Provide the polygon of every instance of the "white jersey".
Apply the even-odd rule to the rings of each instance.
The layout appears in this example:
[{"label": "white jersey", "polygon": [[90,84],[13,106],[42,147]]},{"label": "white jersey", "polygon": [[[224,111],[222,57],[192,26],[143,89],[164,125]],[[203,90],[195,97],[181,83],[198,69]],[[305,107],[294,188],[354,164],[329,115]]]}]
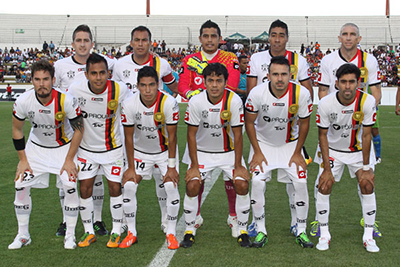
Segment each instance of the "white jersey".
[{"label": "white jersey", "polygon": [[[247,73],[247,77],[257,77],[257,85],[261,84],[267,80],[268,69],[272,56],[269,50],[257,53],[255,53],[251,56]],[[309,67],[305,58],[298,54],[290,51],[286,51],[285,56],[289,61],[290,65],[291,81],[298,83],[310,79]]]},{"label": "white jersey", "polygon": [[121,147],[122,143],[121,140],[120,103],[127,97],[129,92],[125,84],[115,82],[108,79],[105,90],[102,93],[98,94],[93,93],[89,87],[88,81],[78,82],[71,84],[67,91],[77,99],[82,110],[84,121],[84,132],[82,141],[80,145],[81,148],[90,152],[106,152]]},{"label": "white jersey", "polygon": [[189,125],[194,126],[198,126],[198,130],[196,136],[197,146],[197,150],[202,152],[215,153],[234,151],[234,136],[232,131],[232,127],[243,126],[244,122],[244,113],[241,98],[231,90],[226,89],[222,98],[215,106],[209,101],[207,91],[204,91],[199,94],[192,97],[188,104],[185,116],[185,122]]},{"label": "white jersey", "polygon": [[376,110],[374,97],[358,89],[355,100],[351,104],[346,106],[340,103],[338,97],[338,93],[330,94],[320,100],[316,116],[317,126],[324,129],[328,129],[328,136],[329,147],[334,150],[342,152],[357,152],[362,150],[362,126],[373,126],[376,120]]},{"label": "white jersey", "polygon": [[140,93],[136,93],[127,98],[122,104],[122,124],[126,127],[135,127],[134,134],[134,146],[135,150],[148,154],[158,154],[168,150],[168,138],[167,125],[176,125],[179,120],[179,106],[175,98],[160,91],[158,91],[157,99],[151,107],[146,107],[141,100]]},{"label": "white jersey", "polygon": [[314,109],[309,91],[303,86],[290,82],[287,91],[282,97],[278,98],[273,94],[270,86],[270,82],[266,82],[253,88],[250,93],[246,101],[245,107],[247,112],[257,114],[255,125],[257,140],[265,143],[271,146],[280,146],[298,139],[299,127],[297,123],[298,119],[309,117]]},{"label": "white jersey", "polygon": [[78,103],[71,95],[52,89],[52,100],[45,106],[39,102],[36,96],[35,90],[31,90],[24,93],[14,102],[13,114],[15,118],[22,121],[28,118],[32,126],[29,139],[37,145],[48,148],[53,148],[62,146],[70,142],[73,135],[73,130],[70,125],[69,120],[73,119],[80,115],[81,113]]},{"label": "white jersey", "polygon": [[[87,81],[85,74],[86,68],[86,64],[81,64],[76,61],[73,56],[71,56],[66,58],[56,61],[54,65],[55,69],[55,73],[56,81],[54,86],[62,90],[62,91],[66,91],[69,86],[74,82],[79,81]],[[109,70],[113,70],[114,65],[117,60],[101,54],[98,54],[104,57],[107,61],[108,67]]]},{"label": "white jersey", "polygon": [[337,91],[335,84],[336,78],[336,72],[339,67],[346,63],[351,63],[357,66],[361,71],[361,78],[360,76],[361,83],[359,89],[365,91],[368,84],[370,86],[380,84],[380,71],[378,63],[375,57],[368,53],[362,51],[358,49],[356,55],[349,62],[340,54],[340,49],[326,56],[322,59],[321,64],[318,81],[320,85],[329,87],[328,95],[329,94]]},{"label": "white jersey", "polygon": [[120,58],[114,68],[113,75],[113,80],[126,83],[129,88],[135,92],[138,92],[137,85],[137,75],[139,70],[145,66],[150,66],[155,68],[157,72],[159,79],[159,90],[163,90],[163,82],[167,85],[171,84],[176,80],[172,73],[172,69],[169,64],[166,60],[158,57],[153,57],[150,53],[149,59],[145,64],[140,65],[135,62],[133,58],[133,54]]}]

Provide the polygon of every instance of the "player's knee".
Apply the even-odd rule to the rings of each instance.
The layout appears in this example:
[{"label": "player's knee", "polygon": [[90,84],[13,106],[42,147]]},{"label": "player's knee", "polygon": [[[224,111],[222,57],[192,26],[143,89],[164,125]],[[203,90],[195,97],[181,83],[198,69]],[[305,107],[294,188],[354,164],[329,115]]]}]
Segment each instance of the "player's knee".
[{"label": "player's knee", "polygon": [[235,190],[238,195],[245,195],[249,192],[248,191],[249,186],[247,181],[243,179],[235,179],[234,186],[235,186]]},{"label": "player's knee", "polygon": [[359,182],[360,186],[360,187],[362,194],[372,194],[374,191],[374,187],[372,183],[370,181],[366,180],[363,180]]},{"label": "player's knee", "polygon": [[113,182],[109,181],[108,185],[109,189],[109,193],[111,197],[117,197],[121,195],[122,194],[121,187],[121,183]]},{"label": "player's knee", "polygon": [[326,195],[331,194],[333,183],[332,181],[327,181],[329,182],[325,183],[323,187],[320,185],[318,185],[318,192],[319,192],[324,195]]},{"label": "player's knee", "polygon": [[190,180],[186,185],[186,194],[190,197],[194,197],[198,195],[200,190],[201,184],[199,180]]}]

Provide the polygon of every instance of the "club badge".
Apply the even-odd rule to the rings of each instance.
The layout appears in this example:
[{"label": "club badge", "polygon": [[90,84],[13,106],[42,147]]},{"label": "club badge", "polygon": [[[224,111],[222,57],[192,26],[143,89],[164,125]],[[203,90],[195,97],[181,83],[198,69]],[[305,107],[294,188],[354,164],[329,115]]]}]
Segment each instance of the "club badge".
[{"label": "club badge", "polygon": [[291,105],[290,105],[289,109],[289,113],[292,114],[296,114],[298,112],[299,106],[298,104],[293,104]]},{"label": "club badge", "polygon": [[157,112],[156,114],[155,112],[154,119],[156,122],[160,122],[160,123],[164,122],[165,118],[165,115],[161,112]]},{"label": "club badge", "polygon": [[116,110],[118,106],[118,101],[114,100],[110,100],[107,105],[108,109],[112,110]]},{"label": "club badge", "polygon": [[61,111],[59,113],[58,111],[55,115],[55,119],[58,121],[63,121],[65,117],[65,113]]},{"label": "club badge", "polygon": [[353,118],[354,120],[360,122],[362,121],[364,116],[363,112],[359,111],[355,112],[354,111]]}]

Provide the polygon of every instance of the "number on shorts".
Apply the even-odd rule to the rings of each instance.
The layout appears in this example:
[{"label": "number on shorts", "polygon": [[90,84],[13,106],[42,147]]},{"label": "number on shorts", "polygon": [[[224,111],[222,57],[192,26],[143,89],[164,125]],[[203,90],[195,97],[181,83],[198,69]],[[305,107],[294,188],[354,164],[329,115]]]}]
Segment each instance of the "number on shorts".
[{"label": "number on shorts", "polygon": [[[92,171],[92,164],[81,163],[83,164],[83,166],[81,170],[82,171]],[[86,170],[86,166],[88,165],[88,167]]]},{"label": "number on shorts", "polygon": [[136,169],[140,169],[139,168],[143,170],[145,167],[145,162],[142,162],[136,161]]}]

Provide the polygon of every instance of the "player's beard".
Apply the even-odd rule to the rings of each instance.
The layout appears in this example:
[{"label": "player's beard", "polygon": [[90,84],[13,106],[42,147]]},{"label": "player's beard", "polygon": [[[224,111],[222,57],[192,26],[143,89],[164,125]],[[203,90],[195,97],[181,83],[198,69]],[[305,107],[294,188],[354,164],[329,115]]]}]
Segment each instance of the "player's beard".
[{"label": "player's beard", "polygon": [[37,94],[38,98],[42,98],[43,99],[48,98],[51,94],[51,90],[49,93],[45,93],[39,94],[40,93]]}]

